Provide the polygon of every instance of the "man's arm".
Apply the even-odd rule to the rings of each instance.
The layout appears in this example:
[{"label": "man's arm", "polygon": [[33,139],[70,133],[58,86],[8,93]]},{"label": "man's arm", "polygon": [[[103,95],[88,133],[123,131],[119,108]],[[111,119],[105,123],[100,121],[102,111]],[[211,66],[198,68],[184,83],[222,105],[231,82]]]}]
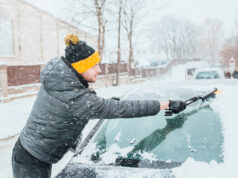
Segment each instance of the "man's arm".
[{"label": "man's arm", "polygon": [[168,102],[162,102],[162,106],[158,100],[125,100],[105,99],[97,96],[95,92],[91,91],[92,90],[85,89],[85,91],[82,91],[70,106],[70,111],[74,117],[91,119],[98,118],[112,119],[113,118],[124,118],[141,117],[145,116],[156,115],[160,110],[161,109],[166,109],[168,104]]},{"label": "man's arm", "polygon": [[100,118],[108,119],[117,118],[124,118],[141,117],[155,115],[161,110],[170,109],[175,113],[178,113],[186,108],[185,102],[179,100],[177,101],[169,101],[147,100],[125,100],[109,99],[105,99],[97,96],[93,90],[85,89],[79,93],[79,94],[73,102],[71,102],[70,111],[74,117],[81,118],[91,119]]}]

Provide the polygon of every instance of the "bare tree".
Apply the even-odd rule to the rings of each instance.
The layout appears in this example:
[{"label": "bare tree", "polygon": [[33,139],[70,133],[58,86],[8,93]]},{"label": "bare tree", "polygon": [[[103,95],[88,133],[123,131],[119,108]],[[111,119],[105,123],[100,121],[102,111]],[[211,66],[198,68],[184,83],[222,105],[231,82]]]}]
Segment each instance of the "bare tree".
[{"label": "bare tree", "polygon": [[232,57],[237,58],[238,56],[237,50],[236,49],[238,46],[236,43],[237,43],[237,40],[236,40],[232,38],[229,39],[228,38],[223,46],[223,49],[221,51],[221,55],[223,58],[221,61],[221,62],[224,66],[228,66],[229,62],[229,61]]},{"label": "bare tree", "polygon": [[97,27],[93,25],[91,25],[89,24],[93,22],[97,19],[95,19],[96,15],[94,8],[93,1],[75,0],[71,0],[73,1],[68,1],[68,3],[69,5],[65,7],[65,14],[68,14],[69,17],[68,17],[70,21],[79,26],[85,28],[89,30],[97,31]]},{"label": "bare tree", "polygon": [[233,35],[225,41],[225,44],[224,42],[220,55],[221,53],[222,58],[221,62],[224,66],[228,66],[229,64],[229,60],[232,58],[234,58],[236,62],[236,65],[238,65],[238,34],[235,34]]},{"label": "bare tree", "polygon": [[201,31],[199,51],[201,55],[200,57],[207,60],[208,63],[215,64],[219,59],[219,53],[221,49],[221,45],[224,39],[222,27],[223,27],[223,25],[221,21],[216,19],[207,19],[203,24],[201,28]]},{"label": "bare tree", "polygon": [[[106,9],[105,11],[106,0],[93,0],[89,1],[77,0],[73,0],[71,5],[69,9],[66,9],[70,15],[72,20],[75,24],[97,32],[97,39],[98,37],[97,44],[98,50],[102,59],[103,53],[105,45],[105,41],[106,25],[107,22],[105,14]],[[97,22],[97,28],[96,25],[92,25],[92,24],[96,24]]]},{"label": "bare tree", "polygon": [[122,0],[122,14],[123,16],[122,21],[122,25],[124,28],[126,32],[128,41],[129,43],[129,53],[127,69],[129,75],[130,74],[131,66],[132,68],[131,64],[134,64],[134,68],[135,66],[133,51],[133,45],[135,26],[135,21],[137,17],[139,11],[143,6],[143,2],[145,1],[139,0]]},{"label": "bare tree", "polygon": [[186,58],[192,58],[194,53],[195,53],[197,41],[197,28],[190,22],[186,20],[182,19],[175,18],[174,16],[167,16],[162,19],[154,30],[153,34],[154,38],[152,39],[159,49],[166,54],[167,58],[177,59]]},{"label": "bare tree", "polygon": [[105,44],[105,39],[106,25],[106,21],[104,13],[105,13],[105,6],[106,0],[94,0],[95,9],[98,25],[98,50],[101,56],[102,56]]},{"label": "bare tree", "polygon": [[120,47],[121,43],[120,45],[121,41],[120,43],[121,35],[121,14],[122,4],[122,0],[119,0],[119,4],[118,17],[118,42],[117,57],[117,67],[116,82],[117,87],[119,84],[120,71],[121,59],[121,49]]},{"label": "bare tree", "polygon": [[[223,66],[230,67],[230,60],[232,57],[235,61],[235,67],[238,67],[238,15],[233,29],[233,33],[231,34],[229,38],[227,38],[223,44],[222,49],[220,53],[220,54],[222,57],[221,61],[220,61]],[[230,72],[232,72],[231,70]]]}]

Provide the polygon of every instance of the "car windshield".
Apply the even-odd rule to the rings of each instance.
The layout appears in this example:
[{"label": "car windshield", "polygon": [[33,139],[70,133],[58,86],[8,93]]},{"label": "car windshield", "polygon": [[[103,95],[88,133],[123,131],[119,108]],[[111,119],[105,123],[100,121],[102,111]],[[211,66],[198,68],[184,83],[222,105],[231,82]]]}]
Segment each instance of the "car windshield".
[{"label": "car windshield", "polygon": [[[150,163],[154,162],[161,163],[174,163],[178,165],[190,157],[198,161],[210,162],[212,160],[219,162],[223,161],[222,145],[223,141],[222,129],[219,115],[212,110],[208,104],[201,104],[201,102],[197,102],[188,107],[184,113],[171,116],[164,116],[164,112],[161,112],[154,116],[128,119],[119,119],[105,120],[103,124],[96,133],[92,140],[92,141],[96,146],[96,151],[94,150],[91,154],[91,159],[97,161],[106,159],[109,154],[111,158],[113,154],[116,161],[121,165],[130,166],[143,160],[150,160]],[[129,97],[130,100],[131,98],[141,99],[159,98],[163,99],[163,95],[156,95],[147,93],[147,94],[134,95]],[[187,98],[189,94],[185,91],[182,91],[182,95]]]},{"label": "car windshield", "polygon": [[219,79],[219,75],[217,71],[205,71],[203,72],[198,72],[196,76],[196,79]]}]

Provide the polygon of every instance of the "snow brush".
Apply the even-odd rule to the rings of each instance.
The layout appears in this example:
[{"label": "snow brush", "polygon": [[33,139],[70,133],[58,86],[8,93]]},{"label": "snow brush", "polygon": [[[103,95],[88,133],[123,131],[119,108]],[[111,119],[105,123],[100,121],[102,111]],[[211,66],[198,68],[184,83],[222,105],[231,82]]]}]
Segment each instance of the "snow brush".
[{"label": "snow brush", "polygon": [[[221,93],[221,90],[219,90],[216,88],[214,88],[214,90],[206,95],[204,96],[199,96],[193,97],[185,101],[184,101],[186,105],[187,106],[197,101],[198,100],[202,100],[202,102],[204,102],[210,99],[211,98],[215,98],[216,94]],[[173,113],[171,109],[169,109],[165,112],[165,116],[172,116]]]}]

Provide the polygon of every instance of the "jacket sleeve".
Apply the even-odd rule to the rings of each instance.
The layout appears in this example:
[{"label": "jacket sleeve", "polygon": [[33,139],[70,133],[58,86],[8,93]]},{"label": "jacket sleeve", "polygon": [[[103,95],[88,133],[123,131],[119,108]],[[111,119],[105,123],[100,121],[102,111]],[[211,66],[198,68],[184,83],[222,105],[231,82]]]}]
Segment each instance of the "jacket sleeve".
[{"label": "jacket sleeve", "polygon": [[159,112],[160,106],[160,105],[159,101],[155,100],[125,100],[105,99],[97,96],[95,92],[92,90],[88,89],[84,89],[71,104],[70,106],[72,115],[75,117],[91,119],[95,119],[102,118],[106,119],[119,118],[124,118],[141,117],[146,116],[155,115]]}]

